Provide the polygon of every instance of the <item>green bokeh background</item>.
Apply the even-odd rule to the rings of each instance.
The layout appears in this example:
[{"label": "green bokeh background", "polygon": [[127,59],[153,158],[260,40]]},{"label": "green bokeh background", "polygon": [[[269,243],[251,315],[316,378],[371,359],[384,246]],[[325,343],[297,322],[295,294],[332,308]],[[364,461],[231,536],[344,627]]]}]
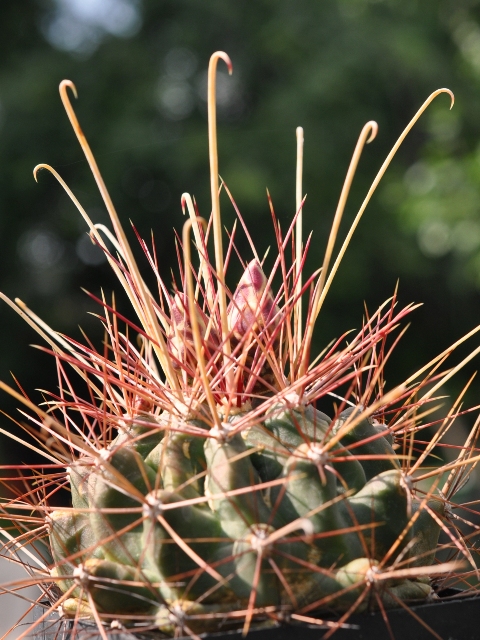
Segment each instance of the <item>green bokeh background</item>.
[{"label": "green bokeh background", "polygon": [[[108,223],[104,207],[61,104],[57,88],[63,77],[75,81],[79,94],[76,110],[125,226],[130,218],[145,238],[153,228],[162,270],[166,278],[176,262],[173,227],[180,231],[183,220],[179,199],[184,190],[194,194],[203,215],[210,213],[205,85],[209,55],[218,48],[229,52],[235,71],[230,80],[222,70],[219,80],[219,167],[262,253],[274,241],[265,189],[270,190],[277,215],[285,229],[295,210],[295,128],[300,124],[305,130],[304,191],[308,194],[304,212],[304,228],[314,232],[307,270],[320,266],[339,191],[358,135],[365,122],[374,118],[379,124],[378,138],[364,150],[339,236],[343,238],[373,178],[399,134],[431,91],[447,85],[456,95],[455,108],[449,112],[449,96],[440,96],[423,116],[395,158],[361,222],[324,307],[316,335],[317,349],[348,329],[361,326],[364,300],[371,311],[392,293],[399,278],[401,303],[423,302],[387,373],[387,384],[394,384],[477,324],[480,316],[480,2],[474,0],[23,0],[1,0],[0,13],[0,289],[12,298],[18,296],[56,329],[80,338],[79,325],[100,345],[99,321],[86,313],[96,308],[80,288],[94,292],[119,290],[105,263],[97,264],[82,219],[52,176],[42,172],[36,185],[31,171],[38,162],[47,162],[59,171],[95,221]],[[40,399],[34,388],[56,389],[56,372],[50,357],[27,346],[40,340],[3,302],[0,308],[0,379],[8,380],[12,371],[32,398]],[[454,394],[478,366],[474,361],[447,391]],[[0,457],[21,455],[13,444],[1,441]],[[234,218],[232,206],[223,199],[224,222],[230,227]],[[2,409],[14,414],[16,405],[2,395]],[[478,385],[473,384],[470,399],[476,404]],[[249,258],[247,244],[240,236],[239,244]],[[12,428],[7,418],[0,419],[2,428]],[[149,269],[137,250],[145,272]]]}]

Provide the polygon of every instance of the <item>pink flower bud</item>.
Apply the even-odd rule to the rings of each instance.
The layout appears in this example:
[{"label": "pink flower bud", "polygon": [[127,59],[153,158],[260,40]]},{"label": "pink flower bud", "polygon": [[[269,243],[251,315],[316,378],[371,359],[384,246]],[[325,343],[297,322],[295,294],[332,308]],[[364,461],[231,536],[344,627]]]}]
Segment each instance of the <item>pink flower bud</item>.
[{"label": "pink flower bud", "polygon": [[274,299],[270,290],[266,291],[267,279],[258,261],[254,260],[247,265],[246,269],[239,282],[227,311],[229,327],[235,339],[240,340],[249,333],[260,334],[266,327],[270,334],[275,328],[278,322],[274,318],[278,312],[278,308],[274,303]]},{"label": "pink flower bud", "polygon": [[[195,371],[197,359],[195,349],[192,329],[192,325],[189,313],[188,300],[186,294],[180,292],[176,294],[170,310],[171,325],[171,329],[167,337],[167,344],[169,352],[173,357],[173,365],[175,369],[180,369],[182,363]],[[219,336],[215,327],[210,327],[207,337],[208,322],[208,318],[196,303],[195,305],[195,315],[205,351],[204,356],[207,361],[211,358],[212,354],[219,348],[220,342]]]}]

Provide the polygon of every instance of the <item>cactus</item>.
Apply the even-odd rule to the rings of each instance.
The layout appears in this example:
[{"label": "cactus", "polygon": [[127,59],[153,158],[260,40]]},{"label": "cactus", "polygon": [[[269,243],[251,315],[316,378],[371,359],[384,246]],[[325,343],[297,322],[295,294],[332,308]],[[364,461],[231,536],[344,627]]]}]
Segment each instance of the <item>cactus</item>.
[{"label": "cactus", "polygon": [[[452,525],[452,498],[473,469],[477,423],[455,462],[422,472],[422,464],[439,445],[447,423],[442,423],[436,436],[415,455],[415,438],[438,388],[452,375],[436,370],[457,344],[387,393],[383,376],[389,353],[387,341],[414,306],[396,311],[396,296],[365,321],[358,335],[340,338],[316,360],[310,357],[314,324],[349,240],[372,193],[368,195],[330,272],[330,260],[350,182],[363,146],[376,135],[376,123],[368,123],[361,132],[331,232],[322,270],[303,282],[303,267],[308,247],[301,243],[301,184],[297,184],[297,213],[285,236],[274,218],[278,252],[268,277],[252,243],[253,256],[233,292],[227,287],[220,215],[215,123],[215,69],[220,58],[232,69],[227,54],[212,55],[209,73],[209,106],[212,185],[212,223],[198,217],[188,193],[181,200],[189,214],[182,240],[181,286],[171,293],[157,272],[152,252],[140,241],[159,283],[160,299],[156,299],[143,280],[71,104],[66,80],[60,86],[61,97],[103,194],[116,236],[114,256],[109,250],[102,235],[55,171],[46,165],[72,197],[89,226],[92,240],[102,247],[137,313],[138,325],[128,320],[123,334],[118,325],[125,320],[106,299],[99,300],[111,353],[80,345],[45,326],[23,303],[2,297],[45,337],[58,364],[60,393],[49,397],[47,411],[1,383],[6,389],[37,414],[37,437],[50,461],[53,475],[34,476],[31,491],[2,507],[21,532],[37,521],[40,527],[24,537],[46,543],[52,558],[39,573],[53,607],[67,618],[95,620],[104,638],[106,626],[132,625],[176,636],[240,626],[247,632],[254,620],[266,624],[288,619],[322,625],[334,632],[353,611],[390,607],[435,598],[434,581],[459,569],[457,555],[471,559],[470,548]],[[59,508],[48,504],[49,487],[66,485],[70,488],[71,504]],[[89,387],[90,398],[79,398],[64,371],[68,364]],[[378,174],[375,187],[404,136],[439,91],[431,95],[411,122]],[[435,561],[441,531],[453,550],[445,562]],[[27,505],[37,514],[26,523],[16,513]],[[328,416],[316,407],[318,401],[334,397]],[[193,230],[199,265],[192,266],[190,235]],[[287,265],[286,248],[295,241],[294,263]],[[208,241],[213,234],[215,262],[209,260]],[[139,334],[141,348],[131,342],[127,332]],[[230,257],[235,247],[232,234],[226,255]],[[449,424],[458,412],[457,403],[448,417]],[[419,483],[430,478],[434,481],[427,489]],[[302,299],[308,299],[304,324]],[[299,166],[302,136],[299,130]]]},{"label": "cactus", "polygon": [[[240,413],[221,429],[187,419],[173,425],[170,416],[152,421],[152,414],[138,412],[131,425],[100,452],[101,466],[93,458],[83,459],[68,471],[74,509],[54,511],[50,517],[50,539],[57,575],[82,577],[63,608],[70,613],[87,610],[87,591],[101,611],[113,614],[132,611],[163,619],[165,606],[178,602],[194,602],[203,597],[196,614],[234,602],[246,607],[253,591],[258,608],[283,604],[288,595],[304,605],[330,596],[330,606],[338,611],[347,610],[359,589],[347,589],[359,573],[374,569],[405,530],[404,538],[391,560],[403,551],[405,558],[417,558],[419,542],[414,541],[413,527],[408,527],[412,510],[418,509],[421,500],[410,496],[400,465],[387,438],[366,419],[348,433],[348,443],[370,431],[381,436],[362,447],[393,453],[378,461],[378,474],[372,469],[374,462],[366,459],[364,464],[343,449],[342,439],[335,451],[341,452],[342,462],[335,462],[335,454],[329,452],[328,433],[336,434],[353,413],[347,408],[329,430],[332,421],[311,406],[305,407],[274,405],[263,418],[243,432],[235,427],[249,415]],[[424,599],[432,588],[420,580],[399,579],[392,584],[404,599]],[[428,514],[421,528],[427,540],[421,545],[423,554],[434,552],[441,526]],[[102,579],[119,581],[115,590],[101,589]],[[287,533],[302,529],[303,535],[291,541]],[[289,590],[278,577],[275,570],[285,572]],[[277,448],[274,467],[262,448],[272,454]],[[196,538],[183,548],[175,540],[192,538]],[[68,580],[60,585],[66,592],[76,580]],[[148,446],[138,433],[148,428]],[[314,562],[319,571],[305,571],[305,565]],[[143,587],[133,587],[128,582],[145,582]],[[268,487],[268,483],[279,478],[286,480]]]}]

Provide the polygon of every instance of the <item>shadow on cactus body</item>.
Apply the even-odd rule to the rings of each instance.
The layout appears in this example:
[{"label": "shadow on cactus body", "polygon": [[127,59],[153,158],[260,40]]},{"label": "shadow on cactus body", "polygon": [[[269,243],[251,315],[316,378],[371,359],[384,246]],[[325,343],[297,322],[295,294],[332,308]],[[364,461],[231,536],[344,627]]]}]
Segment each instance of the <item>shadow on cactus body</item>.
[{"label": "shadow on cactus body", "polygon": [[[43,164],[64,186],[88,224],[93,241],[103,248],[137,315],[137,324],[123,318],[105,299],[100,300],[108,347],[101,352],[61,335],[46,326],[23,303],[2,297],[36,329],[48,343],[59,370],[59,393],[48,396],[46,409],[1,383],[34,413],[36,449],[43,452],[50,464],[35,474],[25,470],[17,496],[2,507],[21,536],[17,544],[9,533],[12,546],[45,541],[52,558],[37,559],[36,576],[52,606],[67,618],[95,620],[104,638],[108,627],[130,626],[178,635],[242,626],[246,633],[254,620],[272,624],[288,619],[325,626],[332,634],[353,612],[436,598],[434,586],[443,580],[463,580],[458,559],[472,560],[469,542],[453,524],[452,497],[464,485],[476,460],[477,422],[454,463],[425,469],[460,410],[457,402],[445,420],[426,422],[437,391],[463,363],[442,373],[439,368],[463,339],[392,390],[385,392],[384,367],[399,338],[390,339],[412,307],[396,311],[396,295],[365,320],[359,334],[340,337],[317,358],[310,357],[313,327],[350,238],[374,190],[404,136],[438,92],[433,93],[408,126],[383,165],[330,271],[330,260],[349,188],[363,146],[376,135],[376,123],[367,123],[361,133],[343,189],[321,271],[303,280],[303,267],[310,242],[301,242],[301,153],[303,138],[298,131],[297,214],[284,235],[272,212],[278,248],[268,277],[238,211],[238,219],[250,242],[253,260],[241,263],[245,272],[233,292],[226,283],[227,264],[236,251],[233,232],[224,258],[220,213],[215,121],[215,70],[219,58],[231,65],[225,53],[213,55],[209,71],[209,124],[213,211],[209,224],[199,217],[188,193],[181,200],[189,215],[181,244],[180,285],[167,286],[157,273],[153,250],[139,240],[158,280],[159,296],[155,297],[144,282],[70,102],[68,80],[61,83],[60,94],[109,210],[115,235],[91,220],[57,173]],[[49,497],[67,483],[71,491],[71,507],[61,509],[50,506]],[[88,385],[89,398],[79,399],[66,373],[67,365]],[[416,442],[417,431],[436,424],[439,430],[430,442]],[[335,397],[330,417],[316,409],[317,399]],[[446,540],[447,562],[435,560],[441,530]],[[190,240],[193,231],[199,267],[192,264]],[[108,250],[103,234],[114,244],[115,254]],[[216,261],[208,257],[212,235]],[[128,339],[133,332],[139,336],[139,347]],[[296,248],[289,264],[287,251],[292,244]]]}]

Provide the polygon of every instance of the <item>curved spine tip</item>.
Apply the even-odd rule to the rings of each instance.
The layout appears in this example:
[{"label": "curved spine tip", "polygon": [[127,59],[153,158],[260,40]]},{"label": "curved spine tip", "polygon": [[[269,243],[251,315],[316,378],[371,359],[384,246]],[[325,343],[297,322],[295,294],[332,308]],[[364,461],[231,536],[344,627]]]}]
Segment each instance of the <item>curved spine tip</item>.
[{"label": "curved spine tip", "polygon": [[54,176],[59,175],[55,171],[49,164],[45,163],[39,163],[34,167],[33,171],[33,175],[36,182],[38,182],[38,175],[37,175],[39,171],[44,170],[50,171]]},{"label": "curved spine tip", "polygon": [[438,93],[446,93],[450,96],[451,102],[450,107],[450,111],[453,107],[455,102],[455,98],[454,94],[450,89],[446,88],[443,88],[438,90]]},{"label": "curved spine tip", "polygon": [[370,127],[370,134],[368,138],[366,140],[366,144],[368,144],[373,141],[376,137],[378,133],[378,124],[377,122],[372,120],[366,123],[365,128]]},{"label": "curved spine tip", "polygon": [[34,179],[38,184],[38,179],[37,174],[39,170],[46,168],[44,164],[41,163],[41,164],[36,165],[33,170],[33,175]]},{"label": "curved spine tip", "polygon": [[71,80],[65,79],[60,82],[59,87],[59,91],[61,96],[67,96],[67,88],[70,88],[76,100],[77,98],[78,100],[78,93],[75,85]]},{"label": "curved spine tip", "polygon": [[233,71],[233,65],[230,58],[226,52],[222,51],[216,51],[211,55],[210,60],[210,64],[216,63],[219,59],[222,59],[225,63],[226,64],[229,75],[232,75]]}]

